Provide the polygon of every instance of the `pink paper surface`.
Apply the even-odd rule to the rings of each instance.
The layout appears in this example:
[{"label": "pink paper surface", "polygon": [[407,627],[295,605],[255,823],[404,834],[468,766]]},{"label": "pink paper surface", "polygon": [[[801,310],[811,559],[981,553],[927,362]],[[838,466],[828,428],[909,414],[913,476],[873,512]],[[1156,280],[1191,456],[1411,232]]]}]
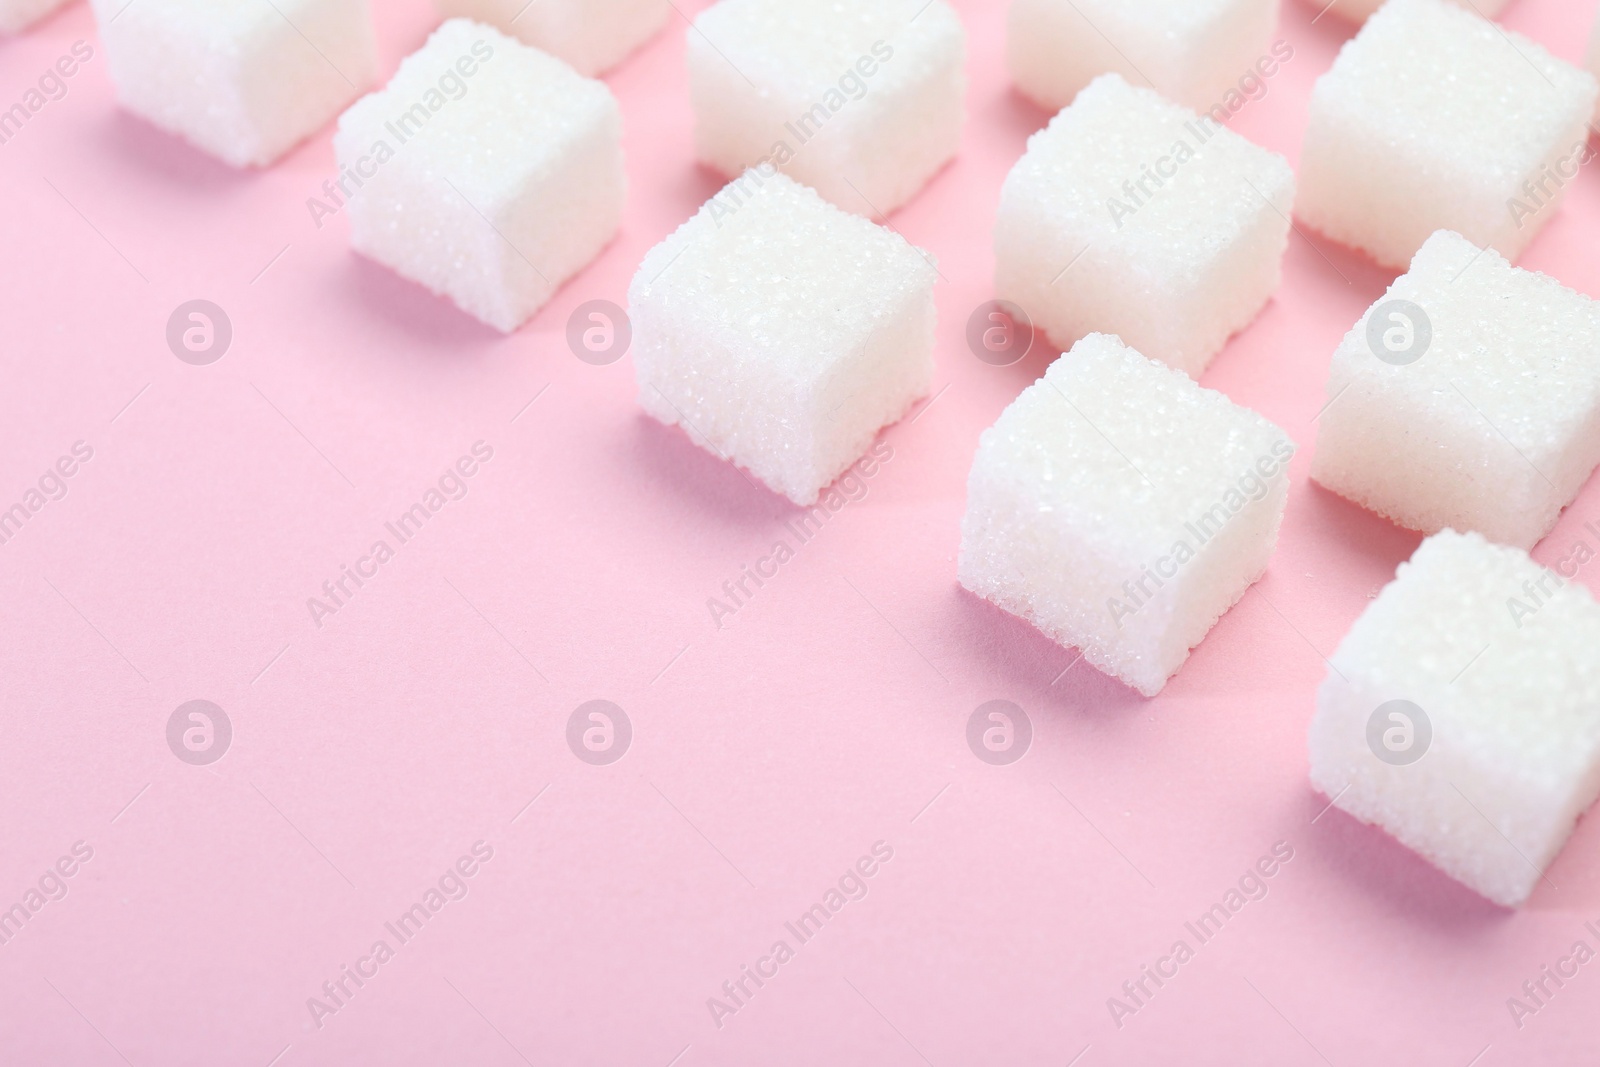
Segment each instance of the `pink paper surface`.
[{"label": "pink paper surface", "polygon": [[[0,1062],[10,1065],[615,1064],[1483,1064],[1595,1062],[1600,961],[1583,967],[1518,1028],[1505,1001],[1600,927],[1600,825],[1586,819],[1524,911],[1499,910],[1316,796],[1307,781],[1306,733],[1327,653],[1420,540],[1306,482],[1330,352],[1392,276],[1320,238],[1292,237],[1281,291],[1203,380],[1283,426],[1301,445],[1282,541],[1268,576],[1214,630],[1160,697],[1147,701],[956,586],[955,561],[966,474],[980,432],[1048,362],[1042,349],[1008,369],[981,364],[964,345],[967,316],[992,294],[991,228],[1001,180],[1046,116],[1008,88],[1002,4],[957,0],[970,36],[970,112],[961,156],[891,223],[940,262],[937,399],[883,435],[893,452],[860,498],[803,545],[784,526],[798,511],[638,411],[630,361],[591,367],[566,349],[567,316],[590,298],[621,302],[638,260],[721,184],[692,160],[682,18],[607,79],[622,103],[632,191],[620,237],[524,330],[504,338],[349,250],[343,217],[316,228],[304,203],[335,172],[328,129],[266,172],[235,173],[117,109],[91,14],[79,3],[0,49],[0,104],[9,105],[79,39],[96,55],[0,154],[1,508],[12,505],[81,440],[94,454],[0,551],[0,909],[20,901],[75,844],[93,855],[0,951]],[[1353,27],[1288,0],[1279,31],[1296,53],[1233,127],[1296,160],[1310,88]],[[1521,263],[1600,295],[1600,171],[1591,165]],[[1576,61],[1596,16],[1596,0],[1518,0],[1502,21]],[[235,335],[221,362],[191,367],[167,350],[167,317],[193,298],[223,306]],[[967,748],[968,716],[994,698],[1025,707],[1035,735],[1021,762],[990,767]],[[581,763],[565,741],[573,709],[599,698],[626,709],[632,748],[607,767]],[[232,722],[231,748],[209,767],[180,762],[165,734],[175,707],[213,700]],[[401,545],[385,529],[479,441],[494,453],[413,539]],[[1280,841],[1294,856],[1203,946],[1186,929]],[[377,17],[385,77],[438,20],[425,0],[384,0]],[[493,856],[404,944],[387,929],[480,842]],[[705,602],[782,539],[796,554],[718,629]],[[867,890],[804,942],[787,929],[881,841]],[[1133,1016],[1115,1022],[1106,1002],[1183,938],[1196,952]],[[306,602],[384,538],[396,551],[336,613],[314,624]],[[308,1002],[382,940],[393,955],[314,1022]],[[1593,483],[1535,555],[1558,559],[1600,513]],[[783,940],[793,955],[734,1002],[724,990]]]}]

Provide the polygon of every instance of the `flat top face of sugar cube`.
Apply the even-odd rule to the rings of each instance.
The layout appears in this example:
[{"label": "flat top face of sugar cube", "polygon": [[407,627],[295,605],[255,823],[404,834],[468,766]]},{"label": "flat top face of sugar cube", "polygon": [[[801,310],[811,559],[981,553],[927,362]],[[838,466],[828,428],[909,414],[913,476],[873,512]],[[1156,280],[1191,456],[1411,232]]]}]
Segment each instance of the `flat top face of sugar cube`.
[{"label": "flat top face of sugar cube", "polygon": [[1580,584],[1565,586],[1530,613],[1512,612],[1513,597],[1532,609],[1537,603],[1526,587],[1546,580],[1548,590],[1556,587],[1544,570],[1520,550],[1494,545],[1479,535],[1446,531],[1427,539],[1359,619],[1332,658],[1333,665],[1348,681],[1371,690],[1378,699],[1408,699],[1423,708],[1433,722],[1436,742],[1446,738],[1512,770],[1525,767],[1542,777],[1581,772],[1600,746],[1600,607]]},{"label": "flat top face of sugar cube", "polygon": [[1559,60],[1534,41],[1499,26],[1450,0],[1389,0],[1341,50],[1332,68],[1316,82],[1312,108],[1338,114],[1341,119],[1371,131],[1372,136],[1426,165],[1438,166],[1442,160],[1490,180],[1495,188],[1516,187],[1575,122],[1588,118],[1597,88],[1592,76]]},{"label": "flat top face of sugar cube", "polygon": [[[1514,267],[1492,249],[1482,251],[1455,232],[1438,231],[1417,252],[1410,267],[1345,338],[1336,357],[1336,383],[1357,377],[1406,391],[1426,403],[1448,403],[1466,419],[1486,422],[1482,432],[1502,435],[1529,456],[1557,449],[1573,437],[1600,403],[1600,304],[1543,274]],[[1392,305],[1395,300],[1409,301],[1422,310],[1430,337],[1416,362],[1398,365],[1379,357],[1371,343],[1370,319],[1381,311],[1376,331],[1398,330],[1393,347],[1404,348],[1408,336],[1415,338],[1414,313]]]},{"label": "flat top face of sugar cube", "polygon": [[1267,202],[1291,195],[1294,178],[1287,160],[1147,89],[1131,86],[1116,73],[1099,76],[1044,128],[1029,139],[1027,150],[1005,182],[1005,198],[1032,204],[1079,243],[1104,240],[1129,249],[1129,261],[1167,272],[1190,272],[1211,260],[1263,212],[1276,210]]},{"label": "flat top face of sugar cube", "polygon": [[632,304],[646,302],[736,358],[762,362],[761,374],[786,375],[798,381],[816,380],[863,349],[874,327],[932,285],[937,270],[920,252],[895,233],[833,206],[808,187],[772,170],[756,169],[730,183],[673,234],[646,254],[629,294]]},{"label": "flat top face of sugar cube", "polygon": [[1091,333],[1049,366],[1044,377],[1026,389],[981,438],[983,467],[993,477],[1003,477],[1042,514],[1063,516],[1079,535],[1099,544],[1108,555],[1141,559],[1172,548],[1174,536],[1234,491],[1252,499],[1267,495],[1256,462],[1264,457],[1285,468],[1294,448],[1285,434],[1265,418],[1198,384],[1181,372],[1149,360],[1113,336]]},{"label": "flat top face of sugar cube", "polygon": [[882,70],[873,75],[872,88],[881,89],[886,83],[916,77],[918,64],[906,56],[965,37],[959,18],[943,0],[802,0],[722,0],[699,15],[689,36],[692,48],[701,34],[728,60],[759,85],[810,96],[834,86],[866,56],[882,64]]},{"label": "flat top face of sugar cube", "polygon": [[504,35],[490,27],[462,18],[441,24],[422,48],[405,59],[387,86],[357,102],[339,119],[340,139],[359,151],[381,140],[415,168],[447,178],[474,201],[516,190],[533,174],[556,165],[567,145],[618,108],[605,84],[581,76],[563,62]]}]

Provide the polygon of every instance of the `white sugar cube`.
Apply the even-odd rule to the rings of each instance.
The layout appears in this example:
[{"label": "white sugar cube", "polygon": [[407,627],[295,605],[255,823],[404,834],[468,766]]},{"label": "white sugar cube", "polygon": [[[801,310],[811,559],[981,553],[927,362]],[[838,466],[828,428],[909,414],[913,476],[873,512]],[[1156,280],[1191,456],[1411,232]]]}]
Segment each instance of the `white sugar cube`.
[{"label": "white sugar cube", "polygon": [[997,295],[1017,304],[1060,346],[1092,332],[1114,333],[1144,354],[1198,377],[1229,337],[1254,319],[1279,284],[1294,194],[1294,172],[1281,157],[1112,73],[1098,78],[1028,142],[1027,151],[1004,182],[995,230]]},{"label": "white sugar cube", "polygon": [[323,125],[375,81],[377,65],[373,26],[366,0],[149,0],[91,0],[120,100],[129,110],[234,166],[267,166]]},{"label": "white sugar cube", "polygon": [[341,173],[339,190],[347,199],[353,248],[452,301],[485,323],[512,332],[546,303],[557,287],[590,262],[617,231],[626,190],[618,103],[603,83],[580,76],[561,61],[477,23],[460,19],[445,22],[420,50],[406,59],[386,88],[359,101],[342,116],[335,142]]},{"label": "white sugar cube", "polygon": [[964,119],[965,30],[945,0],[853,0],[849,3],[822,3],[815,0],[723,0],[698,15],[688,35],[690,94],[696,117],[695,142],[699,160],[729,176],[768,162],[843,208],[867,216],[890,212],[910,200],[957,151]]},{"label": "white sugar cube", "polygon": [[807,506],[865,451],[880,428],[899,419],[932,384],[935,316],[932,263],[895,233],[829,204],[812,190],[768,168],[741,176],[705,204],[697,214],[646,255],[629,289],[634,359],[643,409],[666,424],[682,426],[698,444],[748,470],[773,490]]},{"label": "white sugar cube", "polygon": [[1496,542],[1530,548],[1550,530],[1600,461],[1600,304],[1543,275],[1513,267],[1493,250],[1480,250],[1458,235],[1442,231],[1428,240],[1405,273],[1349,332],[1333,357],[1312,471],[1320,484],[1406,527],[1432,534],[1447,527],[1480,532]]},{"label": "white sugar cube", "polygon": [[490,25],[530,45],[559,57],[585,76],[598,76],[619,63],[658,32],[672,14],[670,0],[477,0],[435,0],[436,6],[445,17],[464,17]]},{"label": "white sugar cube", "polygon": [[1055,362],[983,433],[969,478],[958,576],[963,587],[1030,622],[1063,646],[1078,647],[1089,662],[1150,697],[1159,692],[1209,630],[1266,570],[1285,509],[1292,441],[1271,422],[1105,335],[1091,334]]},{"label": "white sugar cube", "polygon": [[1299,217],[1329,237],[1367,253],[1380,264],[1401,270],[1432,232],[1447,228],[1515,260],[1555,210],[1586,155],[1586,130],[1599,90],[1593,76],[1553,57],[1537,44],[1447,0],[1390,0],[1345,46],[1314,88],[1300,166]]},{"label": "white sugar cube", "polygon": [[1007,63],[1017,89],[1053,113],[1061,108],[1100,73],[1117,72],[1133,84],[1146,85],[1200,112],[1223,103],[1229,92],[1240,92],[1240,78],[1273,76],[1281,62],[1294,54],[1283,42],[1274,48],[1272,37],[1278,14],[1279,0],[1012,0],[1007,31]]},{"label": "white sugar cube", "polygon": [[65,5],[70,0],[0,0],[0,34],[14,34],[19,33],[52,12]]},{"label": "white sugar cube", "polygon": [[[1350,21],[1359,22],[1365,21],[1381,7],[1386,0],[1333,0],[1330,8],[1330,0],[1302,0],[1303,3],[1318,11],[1338,15]],[[1476,11],[1486,18],[1495,18],[1507,5],[1510,0],[1454,0],[1462,7]]]},{"label": "white sugar cube", "polygon": [[1511,907],[1524,903],[1600,788],[1600,607],[1581,585],[1568,584],[1517,549],[1491,545],[1481,537],[1446,531],[1428,539],[1358,620],[1331,659],[1310,733],[1311,781],[1340,808],[1383,829],[1450,875],[1494,902]]}]

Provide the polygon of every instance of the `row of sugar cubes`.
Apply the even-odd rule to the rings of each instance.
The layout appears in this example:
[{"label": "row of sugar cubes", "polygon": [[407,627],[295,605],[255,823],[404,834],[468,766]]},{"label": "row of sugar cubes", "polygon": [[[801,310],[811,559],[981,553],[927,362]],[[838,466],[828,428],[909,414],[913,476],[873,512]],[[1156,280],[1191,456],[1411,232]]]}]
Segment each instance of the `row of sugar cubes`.
[{"label": "row of sugar cubes", "polygon": [[[376,81],[378,64],[369,0],[91,0],[123,105],[151,122],[234,166],[262,166],[272,163],[327,122]],[[445,16],[469,16],[500,27],[530,45],[549,51],[583,74],[594,75],[614,66],[662,27],[672,11],[667,0],[435,0]],[[17,33],[64,4],[64,0],[0,0],[0,34]]]},{"label": "row of sugar cubes", "polygon": [[[1284,220],[1293,210],[1313,226],[1398,268],[1434,230],[1450,229],[1513,258],[1556,208],[1583,138],[1580,75],[1531,46],[1528,58],[1490,23],[1440,1],[1391,3],[1344,52],[1314,97],[1298,199],[1284,166],[1214,133],[1237,105],[1244,81],[1269,77],[1293,49],[1271,40],[1278,0],[1207,0],[1179,9],[1164,0],[1013,0],[1008,36],[1011,73],[1023,92],[1062,112],[1009,181],[997,236],[1000,293],[1026,308],[1059,341],[1101,329],[1195,375],[1276,288]],[[579,78],[615,63],[658,29],[671,10],[664,0],[436,0],[443,11],[489,21],[565,59],[578,71],[490,31],[451,27],[406,62],[386,90],[364,100],[341,122],[339,178],[307,206],[319,222],[349,201],[355,246],[507,331],[521,324],[605,245],[617,227],[623,196],[620,113],[605,87]],[[686,37],[698,158],[730,175],[766,163],[857,214],[882,215],[907,202],[959,149],[966,45],[960,21],[942,0],[816,5],[797,0],[723,0],[702,13]],[[238,166],[274,161],[372,83],[377,65],[367,0],[93,0],[125,105]],[[1140,81],[1156,70],[1159,90],[1200,114],[1102,82],[1107,70]],[[1196,206],[1222,211],[1234,228],[1197,237],[1184,223]],[[1453,70],[1474,63],[1457,93]],[[1519,88],[1511,106],[1500,96],[1502,84]]]},{"label": "row of sugar cubes", "polygon": [[[1030,144],[1003,187],[995,234],[996,289],[1060,343],[1077,342],[984,433],[970,476],[959,567],[960,582],[1146,694],[1159,692],[1209,630],[1266,570],[1284,514],[1294,445],[1278,427],[1193,381],[1276,290],[1293,210],[1326,234],[1410,270],[1355,328],[1335,358],[1314,472],[1320,482],[1400,522],[1434,534],[1337,653],[1313,732],[1314,781],[1348,811],[1382,825],[1449,873],[1502,904],[1524,900],[1600,786],[1600,670],[1587,643],[1600,634],[1600,608],[1576,588],[1535,627],[1518,625],[1487,589],[1518,594],[1543,575],[1523,551],[1548,531],[1600,460],[1600,308],[1590,300],[1510,264],[1558,202],[1599,92],[1592,78],[1444,0],[1394,0],[1371,19],[1316,88],[1299,198],[1289,164],[1200,115],[1067,49],[1062,5],[1022,1],[1013,6],[1013,71],[1032,94],[1070,102]],[[919,251],[775,172],[774,163],[852,211],[879,206],[836,165],[822,174],[768,156],[646,257],[630,291],[642,406],[804,506],[830,507],[828,485],[930,385],[934,269]],[[1430,704],[1432,760],[1416,768],[1369,744],[1372,714],[1404,697]],[[739,143],[702,141],[701,153],[727,169],[757,161],[772,134],[746,118]],[[1151,65],[1191,79],[1173,94],[1203,101],[1213,71],[1154,56]],[[1253,4],[1234,4],[1226,39],[1250,38]],[[1470,683],[1450,688],[1479,646],[1498,643]],[[1055,87],[1028,85],[1029,49],[1042,40],[1040,74]],[[1506,733],[1540,731],[1540,744],[1507,747]],[[1514,222],[1505,201],[1535,198]],[[728,97],[736,73],[712,67]]]},{"label": "row of sugar cubes", "polygon": [[[1447,229],[1514,259],[1556,208],[1584,152],[1590,78],[1448,0],[1395,0],[1367,22],[1315,89],[1299,185],[1283,161],[1224,130],[1247,76],[1259,82],[1294,54],[1285,41],[1270,42],[1278,0],[1205,0],[1179,9],[1164,0],[1012,0],[1008,38],[1011,73],[1023,92],[1061,110],[1005,183],[996,234],[998,294],[1022,307],[1059,343],[1101,330],[1195,377],[1275,291],[1290,215],[1397,268],[1434,232]],[[346,111],[337,140],[340,172],[308,206],[317,222],[348,205],[355,246],[504,331],[523,324],[616,233],[625,196],[620,112],[608,89],[580,74],[605,69],[657,30],[670,9],[666,0],[436,0],[443,10],[489,20],[564,57],[575,67],[477,22],[450,23],[404,63],[389,85]],[[723,0],[700,14],[686,36],[698,158],[725,173],[778,170],[853,213],[876,217],[905,204],[958,150],[963,122],[965,33],[945,0],[878,0],[821,6],[800,0]],[[236,165],[274,161],[372,83],[377,65],[367,0],[93,0],[125,105]],[[1133,88],[1149,69],[1160,76],[1155,89]]]},{"label": "row of sugar cubes", "polygon": [[[294,140],[322,126],[342,104],[335,97],[286,80],[305,63],[301,51],[322,55],[322,72],[341,79],[347,88],[346,102],[373,82],[375,65],[369,0],[153,0],[136,0],[146,13],[134,20],[135,0],[89,0],[122,72],[118,77],[124,93],[137,92],[140,101],[162,105],[155,87],[185,84],[198,95],[241,96],[229,101],[236,121],[273,126],[298,102],[308,123]],[[556,54],[580,72],[592,76],[612,68],[660,30],[672,12],[668,0],[434,0],[442,16],[470,18],[500,28],[531,45]],[[0,0],[0,35],[21,33],[71,0]],[[236,154],[194,118],[173,112],[171,128],[231,161]],[[156,58],[168,58],[176,68],[170,81],[150,77]],[[161,106],[149,112],[129,101],[152,121],[162,124]],[[255,164],[273,159],[271,153],[244,160]]]},{"label": "row of sugar cubes", "polygon": [[[1113,75],[1091,81],[1040,60],[1029,93],[1047,102],[1072,98],[1007,179],[996,229],[997,287],[1058,339],[1083,338],[985,432],[970,476],[960,564],[960,582],[1145,693],[1157,693],[1223,612],[1264,572],[1285,507],[1288,439],[1259,417],[1128,350],[1197,375],[1228,335],[1252,318],[1274,286],[1290,208],[1314,229],[1406,272],[1350,332],[1334,356],[1311,475],[1325,487],[1430,537],[1364,614],[1332,658],[1310,737],[1313,783],[1341,808],[1385,829],[1450,875],[1501,905],[1525,902],[1600,789],[1600,607],[1571,576],[1595,546],[1581,543],[1557,574],[1527,556],[1600,463],[1600,304],[1512,264],[1595,153],[1587,143],[1598,92],[1594,78],[1464,8],[1437,0],[1391,0],[1367,20],[1314,90],[1296,195],[1286,190],[1282,164],[1166,104],[1164,151],[1157,104]],[[1206,80],[1176,57],[1149,52],[1122,62],[1172,72],[1175,97],[1205,101]]]},{"label": "row of sugar cubes", "polygon": [[1360,618],[1331,658],[1309,738],[1312,781],[1335,805],[1384,829],[1447,873],[1500,905],[1517,906],[1531,895],[1600,787],[1600,608],[1575,576],[1572,558],[1549,571],[1528,557],[1600,463],[1600,305],[1547,277],[1512,267],[1594,151],[1587,142],[1597,110],[1594,78],[1467,11],[1421,0],[1392,0],[1369,20],[1316,86],[1302,161],[1300,218],[1385,265],[1410,267],[1348,333],[1333,358],[1311,474],[1322,485],[1411,529],[1431,535]]},{"label": "row of sugar cubes", "polygon": [[[660,0],[435,0],[449,18],[380,90],[354,100],[375,81],[377,61],[368,0],[93,0],[123,106],[234,166],[268,166],[343,109],[334,141],[340,171],[306,204],[314,222],[345,211],[354,247],[503,332],[518,329],[607,245],[618,229],[626,196],[621,109],[605,84],[586,76],[614,64],[656,31],[672,8]],[[732,176],[751,166],[782,172],[863,216],[893,210],[907,202],[957,153],[964,119],[966,33],[944,0],[879,0],[817,8],[807,0],[724,0],[701,14],[689,35],[688,61],[699,157]]]},{"label": "row of sugar cubes", "polygon": [[[1166,5],[1015,0],[1009,58],[1019,88],[1060,110],[1006,179],[995,229],[996,288],[1061,344],[1077,343],[984,434],[971,472],[959,570],[962,583],[1148,695],[1158,692],[1218,620],[1265,571],[1285,509],[1293,443],[1265,419],[1194,383],[1230,336],[1253,320],[1277,287],[1293,211],[1323,233],[1409,271],[1355,327],[1335,356],[1312,476],[1326,486],[1398,522],[1432,534],[1458,527],[1524,549],[1546,534],[1600,460],[1600,318],[1592,301],[1509,265],[1561,200],[1598,95],[1592,78],[1447,0],[1392,0],[1369,19],[1314,90],[1298,198],[1289,164],[1222,127],[1229,71],[1268,63],[1275,3],[1239,0],[1194,5],[1178,35]],[[786,0],[724,0],[701,15],[688,39],[699,158],[739,178],[646,257],[629,292],[641,405],[800,504],[811,506],[932,383],[936,267],[928,256],[865,218],[904,204],[956,151],[962,122],[964,33],[946,4],[883,0],[835,9]],[[485,26],[455,20],[405,63],[388,87],[347,111],[337,141],[355,246],[503,330],[515,329],[611,238],[624,197],[618,108],[605,87]],[[1351,706],[1424,688],[1442,657],[1365,663],[1360,649],[1413,642],[1449,647],[1475,628],[1451,612],[1378,610],[1431,595],[1413,565],[1353,632],[1322,695],[1313,761],[1320,785],[1496,900],[1519,901],[1533,885],[1526,871],[1477,871],[1409,821],[1440,780],[1426,771],[1351,767]],[[184,113],[193,95],[170,85],[150,41],[112,49],[126,100],[158,121],[243,162],[271,157],[370,70],[370,42],[348,4],[306,2],[346,84],[264,122],[262,101],[234,96],[233,125]],[[1491,681],[1541,653],[1559,665],[1530,676],[1549,702],[1583,690],[1564,631],[1518,628],[1477,672]],[[1600,713],[1554,717],[1579,768],[1551,784],[1545,767],[1520,768],[1575,813],[1600,789]],[[1439,771],[1467,780],[1486,722],[1462,692],[1431,692]],[[1529,793],[1499,783],[1478,805],[1543,868],[1566,834],[1560,822],[1518,824]],[[1505,571],[1508,549],[1442,532],[1417,557],[1447,559],[1459,580]],[[1105,55],[1072,20],[1088,17],[1124,45]],[[165,30],[156,17],[118,29],[129,41]],[[1159,70],[1168,96],[1127,82]],[[1573,591],[1571,611],[1588,618],[1600,611]],[[506,21],[490,2],[461,9]]]}]

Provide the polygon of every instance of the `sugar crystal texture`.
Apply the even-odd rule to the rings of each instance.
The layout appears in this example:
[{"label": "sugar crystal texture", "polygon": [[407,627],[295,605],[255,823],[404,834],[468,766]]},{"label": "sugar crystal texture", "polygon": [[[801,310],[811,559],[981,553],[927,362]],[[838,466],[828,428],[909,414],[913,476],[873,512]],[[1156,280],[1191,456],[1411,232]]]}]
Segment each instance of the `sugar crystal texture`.
[{"label": "sugar crystal texture", "polygon": [[1090,663],[1149,696],[1155,696],[1222,616],[1265,571],[1284,515],[1293,442],[1262,416],[1125,346],[1117,338],[1092,333],[1049,366],[1044,377],[1027,388],[982,435],[969,478],[959,562],[961,586],[1030,622],[1063,646],[1079,648]]},{"label": "sugar crystal texture", "polygon": [[1424,244],[1410,267],[1348,333],[1333,357],[1312,470],[1313,479],[1332,490],[1409,528],[1432,534],[1447,527],[1476,531],[1500,543],[1530,548],[1551,529],[1600,461],[1600,304],[1541,274],[1515,268],[1493,250],[1480,250],[1459,235],[1441,231]]},{"label": "sugar crystal texture", "polygon": [[596,76],[614,67],[658,32],[673,13],[670,0],[533,0],[435,0],[436,6],[445,17],[463,17],[491,25],[529,45],[558,56],[586,76]]},{"label": "sugar crystal texture", "polygon": [[491,326],[509,333],[533,315],[562,283],[590,262],[618,230],[626,189],[618,103],[604,83],[582,77],[563,62],[478,23],[460,19],[445,22],[419,51],[404,60],[388,87],[359,101],[341,118],[335,142],[343,179],[356,186],[347,203],[354,248],[439,294]]},{"label": "sugar crystal texture", "polygon": [[377,66],[373,26],[366,0],[135,0],[92,0],[111,74],[124,107],[234,166],[266,166],[323,126],[375,80]]},{"label": "sugar crystal texture", "polygon": [[1287,160],[1112,73],[1098,78],[1028,142],[1027,150],[1004,182],[995,230],[996,288],[999,297],[1014,302],[1061,347],[1091,332],[1114,333],[1144,354],[1198,377],[1230,336],[1255,318],[1280,282],[1295,179]]},{"label": "sugar crystal texture", "polygon": [[54,11],[64,6],[70,0],[0,0],[0,34],[15,34],[21,32]]},{"label": "sugar crystal texture", "polygon": [[958,150],[964,116],[966,38],[961,22],[945,0],[722,0],[698,15],[687,37],[691,101],[696,115],[695,142],[699,160],[730,176],[767,161],[844,209],[868,216],[891,212],[912,198]]},{"label": "sugar crystal texture", "polygon": [[1379,264],[1401,270],[1432,232],[1447,228],[1515,260],[1557,208],[1586,154],[1586,128],[1600,91],[1593,76],[1554,57],[1537,44],[1447,0],[1390,0],[1341,50],[1333,66],[1314,85],[1300,167],[1299,217],[1330,238],[1366,252]]},{"label": "sugar crystal texture", "polygon": [[[1336,0],[1329,7],[1329,0],[1301,0],[1304,4],[1319,12],[1334,14],[1354,22],[1363,22],[1383,6],[1384,0]],[[1487,18],[1494,18],[1507,6],[1510,0],[1453,0],[1464,8],[1475,11]]]},{"label": "sugar crystal texture", "polygon": [[1384,830],[1453,877],[1496,903],[1515,907],[1527,899],[1600,789],[1600,607],[1580,584],[1567,584],[1517,549],[1492,545],[1480,536],[1446,531],[1429,538],[1359,618],[1330,660],[1309,738],[1312,783],[1341,809]]},{"label": "sugar crystal texture", "polygon": [[1052,113],[1067,105],[1081,89],[1101,73],[1116,72],[1135,85],[1147,85],[1197,111],[1207,111],[1240,89],[1240,80],[1274,74],[1278,62],[1293,50],[1273,49],[1272,35],[1278,16],[1279,0],[1012,0],[1007,31],[1007,56],[1010,73],[1019,90]]},{"label": "sugar crystal texture", "polygon": [[866,450],[881,427],[898,420],[932,383],[935,267],[899,235],[825,202],[816,192],[770,169],[751,171],[714,196],[697,214],[646,255],[629,289],[634,359],[643,409],[667,425],[680,425],[702,447],[747,469],[773,490],[807,506]]}]

